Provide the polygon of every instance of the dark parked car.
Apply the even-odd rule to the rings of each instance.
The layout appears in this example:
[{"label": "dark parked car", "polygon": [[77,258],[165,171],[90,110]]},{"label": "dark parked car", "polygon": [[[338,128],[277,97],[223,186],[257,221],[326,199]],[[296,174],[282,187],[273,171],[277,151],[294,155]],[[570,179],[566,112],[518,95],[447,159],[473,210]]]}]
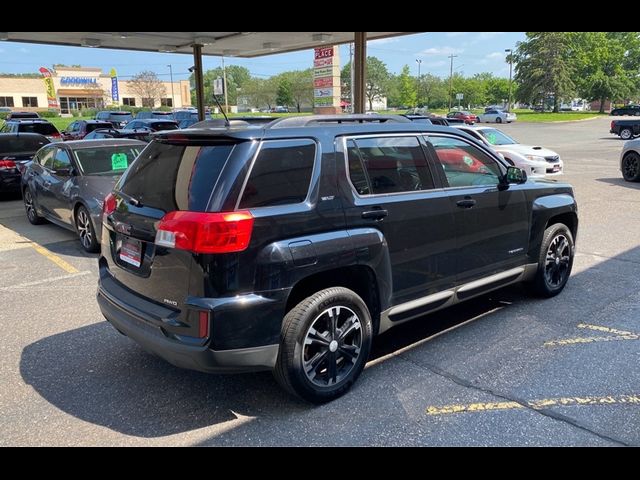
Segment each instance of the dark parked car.
[{"label": "dark parked car", "polygon": [[126,138],[135,139],[148,142],[152,139],[148,131],[141,131],[117,129],[98,129],[91,132],[84,137],[85,140],[115,138]]},{"label": "dark parked car", "polygon": [[[571,271],[578,220],[572,186],[565,184],[527,181],[525,172],[504,162],[494,151],[453,128],[412,122],[401,116],[367,115],[284,117],[261,128],[193,129],[158,133],[105,199],[98,296],[101,312],[119,331],[174,365],[207,372],[225,372],[271,369],[284,389],[312,402],[325,402],[344,394],[356,380],[368,359],[373,336],[409,320],[428,321],[423,315],[518,281],[529,281],[529,289],[548,298],[562,292]],[[483,168],[468,168],[478,162]]]},{"label": "dark parked car", "polygon": [[36,112],[16,111],[12,111],[14,112],[9,113],[6,119],[6,120],[25,119],[36,119],[40,118],[40,115]]},{"label": "dark parked car", "polygon": [[640,105],[628,105],[624,107],[616,108],[611,110],[610,115],[617,116],[623,115],[627,115],[640,116]]},{"label": "dark parked car", "polygon": [[25,163],[31,160],[38,150],[51,141],[44,136],[34,133],[24,133],[20,134],[12,133],[0,133],[0,192],[19,192],[21,173]]},{"label": "dark parked car", "polygon": [[120,139],[74,141],[48,145],[38,151],[34,159],[27,164],[23,173],[22,188],[24,202],[28,220],[33,224],[40,224],[46,219],[56,224],[77,232],[82,246],[87,252],[97,252],[100,247],[99,237],[101,230],[103,199],[111,190],[119,177],[147,144],[136,140]]},{"label": "dark parked car", "polygon": [[172,112],[162,111],[141,111],[136,114],[135,118],[136,120],[143,119],[155,119],[170,120],[174,120],[174,116]]},{"label": "dark parked car", "polygon": [[140,131],[151,132],[155,132],[165,130],[174,130],[179,128],[177,122],[173,120],[167,120],[145,119],[140,120],[136,119],[128,123],[123,131],[126,132]]},{"label": "dark parked car", "polygon": [[122,111],[101,111],[96,114],[95,120],[106,122],[110,122],[113,128],[124,128],[129,121],[133,120],[133,116],[130,112]]},{"label": "dark parked car", "polygon": [[10,120],[6,121],[2,129],[2,132],[11,133],[37,133],[46,136],[51,142],[62,141],[62,137],[58,129],[50,122],[44,119],[22,119],[18,120]]},{"label": "dark parked car", "polygon": [[89,133],[97,129],[104,129],[113,128],[113,126],[110,122],[106,122],[97,120],[78,120],[71,123],[67,128],[61,132],[63,140],[81,140]]}]

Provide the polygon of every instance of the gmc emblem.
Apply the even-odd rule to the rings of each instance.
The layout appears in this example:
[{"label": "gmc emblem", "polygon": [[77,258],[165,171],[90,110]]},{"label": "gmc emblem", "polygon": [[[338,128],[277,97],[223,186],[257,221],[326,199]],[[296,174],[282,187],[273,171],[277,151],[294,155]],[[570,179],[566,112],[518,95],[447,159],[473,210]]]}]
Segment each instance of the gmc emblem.
[{"label": "gmc emblem", "polygon": [[114,227],[117,232],[127,235],[130,235],[131,231],[131,225],[120,222],[114,222]]}]

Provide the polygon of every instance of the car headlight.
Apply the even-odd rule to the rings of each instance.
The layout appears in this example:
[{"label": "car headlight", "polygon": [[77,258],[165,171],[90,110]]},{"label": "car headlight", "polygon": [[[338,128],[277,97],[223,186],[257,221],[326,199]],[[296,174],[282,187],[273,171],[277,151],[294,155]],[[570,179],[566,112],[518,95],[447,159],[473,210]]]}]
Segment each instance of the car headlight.
[{"label": "car headlight", "polygon": [[545,158],[541,156],[531,155],[524,155],[528,160],[536,162],[546,162]]}]

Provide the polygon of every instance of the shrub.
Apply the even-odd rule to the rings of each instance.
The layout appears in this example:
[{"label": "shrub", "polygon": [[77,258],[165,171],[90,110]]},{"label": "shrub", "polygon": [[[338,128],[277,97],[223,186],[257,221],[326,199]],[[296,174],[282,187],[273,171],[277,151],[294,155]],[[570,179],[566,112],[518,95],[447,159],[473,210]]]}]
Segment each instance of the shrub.
[{"label": "shrub", "polygon": [[44,111],[41,111],[37,113],[43,118],[56,118],[60,116],[60,113],[56,110],[48,110]]},{"label": "shrub", "polygon": [[70,111],[73,117],[80,117],[81,115],[81,114],[80,110],[75,109]]},{"label": "shrub", "polygon": [[10,112],[0,112],[0,120],[5,120]]}]

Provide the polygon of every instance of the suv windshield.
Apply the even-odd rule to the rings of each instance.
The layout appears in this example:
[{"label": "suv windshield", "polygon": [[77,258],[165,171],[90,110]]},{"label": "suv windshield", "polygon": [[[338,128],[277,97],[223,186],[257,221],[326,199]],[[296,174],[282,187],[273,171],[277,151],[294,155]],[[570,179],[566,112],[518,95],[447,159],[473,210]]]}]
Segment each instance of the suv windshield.
[{"label": "suv windshield", "polygon": [[168,211],[180,210],[205,211],[219,176],[234,147],[234,143],[224,143],[211,146],[188,146],[154,143],[147,148],[121,180],[116,189],[148,206]]},{"label": "suv windshield", "polygon": [[123,146],[99,146],[92,148],[84,148],[73,151],[81,172],[85,175],[113,175],[122,174],[138,155],[140,151],[140,146]]},{"label": "suv windshield", "polygon": [[485,138],[490,145],[506,145],[517,144],[518,142],[513,139],[500,131],[496,129],[480,129],[475,131],[479,134]]}]

